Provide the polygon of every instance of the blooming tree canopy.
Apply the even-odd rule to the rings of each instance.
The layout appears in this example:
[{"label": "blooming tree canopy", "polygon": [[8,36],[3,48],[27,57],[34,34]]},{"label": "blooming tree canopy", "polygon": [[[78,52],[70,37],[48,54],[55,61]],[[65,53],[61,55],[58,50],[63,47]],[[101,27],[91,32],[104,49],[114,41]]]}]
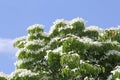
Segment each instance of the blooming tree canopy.
[{"label": "blooming tree canopy", "polygon": [[119,28],[102,29],[97,26],[92,26],[86,27],[85,22],[82,18],[76,18],[70,21],[67,21],[63,19],[59,19],[55,21],[49,33],[44,32],[44,30],[43,25],[38,24],[28,27],[27,32],[28,30],[28,35],[15,40],[14,46],[18,48],[19,49],[16,55],[18,59],[15,64],[16,66],[16,71],[15,71],[10,75],[6,75],[2,73],[0,73],[0,80],[116,80],[120,80],[120,28],[118,27]]}]

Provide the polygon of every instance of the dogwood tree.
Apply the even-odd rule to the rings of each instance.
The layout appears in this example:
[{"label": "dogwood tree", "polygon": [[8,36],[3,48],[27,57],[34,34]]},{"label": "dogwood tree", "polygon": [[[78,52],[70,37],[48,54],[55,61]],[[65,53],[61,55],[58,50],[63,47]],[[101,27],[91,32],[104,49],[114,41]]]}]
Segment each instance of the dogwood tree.
[{"label": "dogwood tree", "polygon": [[120,78],[120,28],[118,27],[119,28],[102,29],[96,26],[92,26],[86,27],[85,22],[82,18],[76,18],[70,21],[67,21],[63,19],[56,20],[51,28],[50,32],[46,33],[44,30],[43,25],[38,24],[28,27],[27,32],[28,30],[28,35],[20,38],[15,41],[14,46],[18,48],[19,49],[16,55],[18,59],[15,64],[16,66],[16,71],[14,72],[10,75],[6,77],[0,75],[0,79],[5,80],[57,80],[116,80],[114,79],[119,80]]}]

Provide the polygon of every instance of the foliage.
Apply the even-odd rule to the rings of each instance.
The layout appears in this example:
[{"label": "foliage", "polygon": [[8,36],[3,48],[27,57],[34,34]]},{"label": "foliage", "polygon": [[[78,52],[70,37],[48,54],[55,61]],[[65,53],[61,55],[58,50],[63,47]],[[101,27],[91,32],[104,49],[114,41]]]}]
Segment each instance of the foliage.
[{"label": "foliage", "polygon": [[[120,50],[120,30],[119,28],[113,29],[108,29],[104,30],[100,28],[95,26],[85,27],[85,23],[83,19],[81,18],[77,18],[70,21],[62,20],[64,19],[58,20],[56,20],[49,33],[44,32],[44,30],[43,25],[36,24],[36,25],[31,26],[27,29],[28,31],[28,35],[19,39],[17,39],[13,45],[19,49],[16,55],[18,59],[19,60],[15,62],[16,66],[17,70],[11,74],[8,78],[10,79],[8,80],[108,80],[106,79],[111,80],[120,79]],[[6,78],[4,77],[0,77],[1,78]]]},{"label": "foliage", "polygon": [[7,80],[8,79],[8,75],[4,74],[5,73],[0,72],[0,80]]}]

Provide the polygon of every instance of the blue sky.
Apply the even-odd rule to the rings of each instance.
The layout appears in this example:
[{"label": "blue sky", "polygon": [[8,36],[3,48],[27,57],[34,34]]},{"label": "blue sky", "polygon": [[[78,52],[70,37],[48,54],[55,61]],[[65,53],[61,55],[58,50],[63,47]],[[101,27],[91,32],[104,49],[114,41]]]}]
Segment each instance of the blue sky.
[{"label": "blue sky", "polygon": [[3,72],[9,74],[13,71],[14,71],[15,67],[13,63],[17,60],[16,59],[15,54],[17,50],[16,49],[12,47],[13,40],[18,37],[22,36],[27,35],[27,30],[26,32],[27,27],[36,23],[45,25],[45,31],[47,31],[48,32],[53,23],[56,19],[60,19],[63,18],[67,20],[70,20],[77,17],[81,17],[85,19],[87,21],[86,26],[92,25],[96,25],[103,28],[115,27],[119,25],[120,25],[120,9],[119,11],[120,5],[120,0],[0,0],[0,72]]}]

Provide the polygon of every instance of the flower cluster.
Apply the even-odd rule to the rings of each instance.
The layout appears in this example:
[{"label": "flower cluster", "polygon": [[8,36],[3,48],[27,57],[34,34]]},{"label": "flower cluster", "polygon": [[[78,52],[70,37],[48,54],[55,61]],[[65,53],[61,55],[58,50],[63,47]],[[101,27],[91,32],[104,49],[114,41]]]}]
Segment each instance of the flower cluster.
[{"label": "flower cluster", "polygon": [[87,26],[85,30],[91,30],[102,31],[104,29],[97,27],[99,26],[89,26],[88,28]]},{"label": "flower cluster", "polygon": [[109,50],[108,53],[106,53],[107,56],[114,55],[120,56],[120,52],[115,50]]},{"label": "flower cluster", "polygon": [[43,25],[39,24],[35,24],[35,25],[30,26],[26,29],[29,30],[31,30],[35,28],[42,28],[43,30]]},{"label": "flower cluster", "polygon": [[116,69],[110,72],[114,75],[117,71],[118,72],[120,73],[120,66],[116,66],[115,68]]},{"label": "flower cluster", "polygon": [[7,79],[8,77],[8,75],[3,73],[4,72],[0,72],[0,77],[5,78]]},{"label": "flower cluster", "polygon": [[17,69],[14,73],[13,71],[9,77],[9,79],[11,79],[17,75],[19,76],[17,77],[21,77],[30,76],[28,77],[39,75],[38,73],[31,72],[30,70],[24,69]]},{"label": "flower cluster", "polygon": [[32,58],[27,58],[29,59],[24,59],[16,61],[14,64],[17,66],[21,65],[23,63],[29,62],[35,60]]}]

